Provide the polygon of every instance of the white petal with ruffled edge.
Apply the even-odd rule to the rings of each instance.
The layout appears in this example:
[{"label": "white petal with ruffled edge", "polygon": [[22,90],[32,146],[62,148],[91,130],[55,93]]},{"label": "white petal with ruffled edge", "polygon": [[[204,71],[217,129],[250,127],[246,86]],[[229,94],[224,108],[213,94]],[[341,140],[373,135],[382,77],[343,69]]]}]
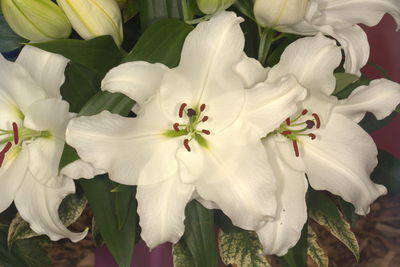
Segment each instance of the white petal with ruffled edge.
[{"label": "white petal with ruffled edge", "polygon": [[48,97],[61,98],[60,89],[61,85],[63,84],[65,79],[64,72],[69,60],[63,56],[45,51],[35,47],[28,45],[26,45],[22,50],[17,59],[16,62],[27,70],[31,76],[38,86],[45,90]]},{"label": "white petal with ruffled edge", "polygon": [[276,208],[275,189],[276,191],[275,177],[269,164],[265,150],[259,139],[253,132],[251,128],[237,121],[233,126],[227,129],[222,133],[217,135],[208,137],[209,145],[209,149],[205,151],[208,157],[204,157],[206,169],[204,168],[201,178],[196,181],[196,186],[199,196],[207,201],[215,202],[232,221],[236,225],[244,229],[253,230],[257,228],[266,221],[270,220],[275,216]]},{"label": "white petal with ruffled edge", "polygon": [[39,234],[46,234],[53,242],[63,238],[69,238],[72,242],[77,242],[83,239],[86,236],[88,229],[80,233],[73,233],[66,228],[61,221],[58,214],[58,208],[62,201],[67,195],[75,192],[75,188],[73,180],[67,179],[62,180],[61,186],[53,188],[47,187],[37,182],[30,172],[26,172],[25,180],[17,192],[15,199],[15,204],[22,218],[29,223],[32,230]]},{"label": "white petal with ruffled edge", "polygon": [[382,119],[389,115],[393,112],[396,107],[400,102],[400,85],[391,81],[384,79],[372,80],[369,86],[361,86],[355,89],[348,98],[339,101],[338,105],[334,109],[334,111],[343,114],[357,123],[361,121],[366,112],[372,112],[378,120]]},{"label": "white petal with ruffled edge", "polygon": [[159,90],[164,74],[168,69],[165,65],[157,63],[153,64],[147,62],[139,61],[137,62],[130,62],[122,64],[110,70],[102,81],[102,89],[113,93],[117,92],[122,93],[134,100],[141,106],[153,95]]},{"label": "white petal with ruffled edge", "polygon": [[264,253],[268,255],[274,254],[281,256],[287,253],[288,249],[294,246],[300,238],[303,226],[307,220],[306,194],[308,187],[308,183],[303,172],[299,172],[292,169],[277,157],[277,148],[275,147],[274,140],[268,138],[263,142],[267,151],[277,179],[277,183],[278,187],[277,192],[277,211],[276,218],[272,221],[268,222],[262,227],[256,231],[264,248]]},{"label": "white petal with ruffled edge", "polygon": [[387,192],[385,186],[374,184],[369,178],[371,173],[377,164],[377,149],[371,137],[359,126],[351,120],[340,114],[332,113],[329,121],[324,128],[319,129],[315,141],[308,138],[302,140],[304,147],[304,154],[301,155],[305,163],[307,175],[311,186],[317,190],[327,190],[336,195],[340,196],[345,200],[352,203],[355,207],[357,214],[364,215],[369,212],[369,205],[377,198]]},{"label": "white petal with ruffled edge", "polygon": [[[190,200],[194,190],[194,186],[182,184],[179,179],[179,175],[177,172],[164,181],[153,185],[138,185],[136,197],[138,201],[138,212],[140,219],[140,225],[142,230],[141,234],[142,238],[150,248],[154,248],[156,246],[165,242],[170,242],[174,243],[178,242],[184,232],[185,207]],[[156,168],[161,175],[164,170],[160,168]]]},{"label": "white petal with ruffled edge", "polygon": [[71,163],[67,165],[60,170],[60,174],[67,177],[67,178],[74,179],[79,179],[83,178],[86,179],[90,179],[96,176],[97,175],[103,174],[106,172],[103,170],[95,169],[91,164],[82,160],[76,160]]},{"label": "white petal with ruffled edge", "polygon": [[250,88],[256,85],[257,83],[265,81],[268,73],[269,69],[262,66],[260,62],[253,58],[250,58],[244,53],[243,52],[241,61],[235,66],[236,73],[240,75],[242,79],[244,87],[245,88]]}]

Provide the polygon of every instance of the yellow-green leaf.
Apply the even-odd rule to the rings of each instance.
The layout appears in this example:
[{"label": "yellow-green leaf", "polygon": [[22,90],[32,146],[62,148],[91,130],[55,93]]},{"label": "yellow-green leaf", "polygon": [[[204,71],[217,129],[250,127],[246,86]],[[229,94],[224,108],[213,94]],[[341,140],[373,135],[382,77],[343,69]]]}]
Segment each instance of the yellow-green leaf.
[{"label": "yellow-green leaf", "polygon": [[265,255],[263,255],[263,251],[262,246],[260,242],[256,233],[251,231],[243,231],[236,233],[225,233],[220,229],[219,236],[219,247],[221,258],[226,265],[231,264],[238,267],[269,267],[270,265]]},{"label": "yellow-green leaf", "polygon": [[325,227],[329,230],[331,234],[340,240],[354,255],[357,261],[359,260],[359,256],[360,252],[359,249],[359,245],[355,235],[352,231],[349,223],[345,220],[343,215],[338,211],[340,216],[340,220],[336,220],[332,218],[326,216],[322,213],[316,210],[310,209],[309,216],[315,221],[319,224]]},{"label": "yellow-green leaf", "polygon": [[311,258],[318,267],[328,267],[329,261],[327,256],[325,252],[319,245],[317,241],[317,236],[315,232],[313,230],[310,225],[308,225],[308,229],[307,242],[308,242],[307,251],[308,256]]},{"label": "yellow-green leaf", "polygon": [[177,243],[173,245],[172,250],[173,259],[174,267],[195,267],[196,265],[193,258],[184,241],[182,240]]}]

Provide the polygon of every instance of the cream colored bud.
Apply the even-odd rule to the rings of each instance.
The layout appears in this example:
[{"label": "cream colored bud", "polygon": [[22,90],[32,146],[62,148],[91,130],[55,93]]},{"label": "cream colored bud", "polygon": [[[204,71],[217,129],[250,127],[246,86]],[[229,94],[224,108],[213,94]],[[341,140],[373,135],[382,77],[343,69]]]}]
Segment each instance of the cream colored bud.
[{"label": "cream colored bud", "polygon": [[71,33],[71,25],[62,10],[54,3],[50,0],[1,0],[1,8],[6,21],[13,30],[15,32],[19,35],[29,40],[38,42],[61,38],[67,38]]},{"label": "cream colored bud", "polygon": [[91,39],[98,36],[105,35],[111,35],[118,46],[122,43],[123,35],[123,28],[121,12],[117,3],[115,0],[57,0],[57,2],[64,11],[69,19],[75,31],[84,39]]},{"label": "cream colored bud", "polygon": [[281,26],[286,26],[295,24],[301,21],[304,17],[308,7],[309,0],[256,0],[254,6],[254,14],[258,24],[264,27],[275,28]]},{"label": "cream colored bud", "polygon": [[197,0],[197,3],[200,10],[205,14],[213,14],[221,10],[223,10],[228,8],[236,1],[234,0]]}]

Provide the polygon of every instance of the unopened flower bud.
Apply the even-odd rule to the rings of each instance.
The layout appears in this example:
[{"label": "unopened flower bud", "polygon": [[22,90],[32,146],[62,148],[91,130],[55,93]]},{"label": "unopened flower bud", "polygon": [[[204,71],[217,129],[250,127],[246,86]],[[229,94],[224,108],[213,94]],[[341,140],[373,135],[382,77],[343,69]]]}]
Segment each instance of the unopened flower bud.
[{"label": "unopened flower bud", "polygon": [[67,38],[71,33],[71,25],[62,10],[54,3],[50,0],[1,0],[1,6],[3,14],[7,22],[14,32],[27,39],[33,41],[38,42],[61,38]]},{"label": "unopened flower bud", "polygon": [[264,27],[275,28],[281,26],[293,25],[299,22],[304,18],[308,5],[309,0],[256,0],[254,6],[254,14],[258,24]]},{"label": "unopened flower bud", "polygon": [[91,39],[98,36],[105,35],[111,35],[118,46],[122,43],[123,35],[123,29],[121,13],[118,5],[115,0],[57,0],[57,2],[66,14],[76,32],[84,39]]},{"label": "unopened flower bud", "polygon": [[205,14],[213,14],[217,12],[218,11],[226,9],[232,5],[235,1],[236,0],[197,0],[197,3],[200,10]]}]

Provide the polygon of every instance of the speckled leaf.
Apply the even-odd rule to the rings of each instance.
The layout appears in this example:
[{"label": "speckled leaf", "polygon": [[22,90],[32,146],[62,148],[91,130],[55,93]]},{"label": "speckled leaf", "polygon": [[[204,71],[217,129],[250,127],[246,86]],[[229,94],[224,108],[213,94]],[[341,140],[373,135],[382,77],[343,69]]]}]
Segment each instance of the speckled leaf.
[{"label": "speckled leaf", "polygon": [[308,226],[308,232],[307,240],[308,244],[307,249],[307,253],[308,255],[318,267],[328,267],[329,261],[329,260],[325,252],[319,245],[317,241],[317,236],[315,232],[313,230],[309,224]]},{"label": "speckled leaf", "polygon": [[340,215],[340,220],[336,220],[331,218],[316,210],[310,209],[309,216],[315,221],[319,224],[327,228],[331,233],[333,235],[341,241],[354,255],[357,261],[359,260],[359,256],[360,252],[359,249],[359,245],[354,233],[352,231],[349,223],[345,220],[343,215],[338,211]]},{"label": "speckled leaf", "polygon": [[[71,194],[66,197],[61,204],[59,208],[59,215],[61,220],[66,226],[70,225],[78,219],[86,206],[87,200],[84,195],[80,196],[75,194]],[[28,223],[22,219],[22,218],[18,213],[11,223],[9,228],[7,241],[10,248],[16,240],[26,239],[38,236],[38,234],[31,230]]]},{"label": "speckled leaf", "polygon": [[196,265],[192,256],[190,252],[187,247],[186,243],[182,240],[177,243],[173,245],[172,250],[173,259],[174,267],[195,267]]},{"label": "speckled leaf", "polygon": [[225,265],[231,264],[237,267],[269,267],[270,265],[265,255],[263,255],[262,245],[261,244],[256,233],[249,231],[243,231],[236,233],[225,233],[220,229],[219,236],[219,245],[220,255]]}]

